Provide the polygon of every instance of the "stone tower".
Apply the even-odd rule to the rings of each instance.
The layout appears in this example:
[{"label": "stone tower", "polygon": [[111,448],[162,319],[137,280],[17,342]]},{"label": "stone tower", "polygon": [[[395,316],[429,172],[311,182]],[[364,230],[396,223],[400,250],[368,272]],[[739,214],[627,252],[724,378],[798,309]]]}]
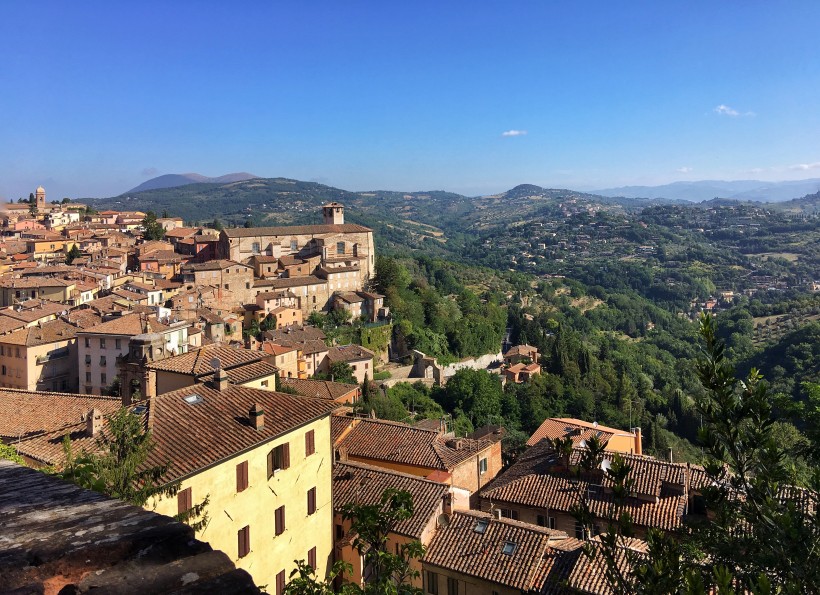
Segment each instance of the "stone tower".
[{"label": "stone tower", "polygon": [[40,185],[35,192],[35,197],[37,210],[41,213],[43,212],[46,206],[46,196],[45,189]]},{"label": "stone tower", "polygon": [[324,223],[326,225],[339,225],[344,224],[344,206],[339,203],[333,202],[322,206]]}]

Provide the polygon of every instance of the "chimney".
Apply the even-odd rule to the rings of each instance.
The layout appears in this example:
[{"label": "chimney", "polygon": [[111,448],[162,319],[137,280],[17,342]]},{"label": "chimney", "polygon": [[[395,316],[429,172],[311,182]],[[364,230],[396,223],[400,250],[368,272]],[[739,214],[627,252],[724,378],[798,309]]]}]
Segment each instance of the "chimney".
[{"label": "chimney", "polygon": [[640,426],[633,429],[635,445],[634,446],[634,454],[642,455],[642,434]]},{"label": "chimney", "polygon": [[91,437],[97,436],[102,426],[102,415],[100,411],[96,409],[90,410],[86,416],[86,434]]},{"label": "chimney", "polygon": [[255,403],[249,411],[249,420],[252,427],[257,430],[261,430],[264,429],[264,412],[263,408],[259,403]]},{"label": "chimney", "polygon": [[214,379],[212,382],[214,388],[221,392],[227,390],[229,384],[227,372],[224,369],[220,368],[215,372]]}]

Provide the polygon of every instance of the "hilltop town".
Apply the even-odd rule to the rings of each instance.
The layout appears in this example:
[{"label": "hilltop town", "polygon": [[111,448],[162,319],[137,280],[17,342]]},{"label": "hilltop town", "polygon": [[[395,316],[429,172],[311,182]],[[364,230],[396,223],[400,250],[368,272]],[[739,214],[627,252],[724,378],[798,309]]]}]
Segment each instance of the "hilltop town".
[{"label": "hilltop town", "polygon": [[[396,488],[412,496],[412,515],[389,527],[384,551],[397,553],[416,539],[424,546],[423,555],[410,560],[411,583],[429,593],[612,593],[606,563],[582,552],[601,548],[618,491],[606,471],[615,460],[628,462],[631,494],[624,506],[633,520],[633,536],[617,545],[626,555],[646,556],[649,531],[672,534],[705,512],[702,502],[708,479],[703,465],[646,455],[641,426],[616,428],[589,418],[539,416],[509,429],[480,414],[483,396],[507,384],[522,404],[527,391],[547,381],[540,364],[575,355],[570,346],[547,355],[525,342],[511,343],[506,314],[495,304],[466,292],[428,302],[460,319],[464,329],[435,331],[409,322],[398,266],[391,282],[384,281],[393,260],[378,261],[372,229],[345,221],[345,205],[335,202],[322,205],[322,224],[218,229],[186,226],[180,218],[133,211],[100,211],[74,202],[48,203],[40,186],[29,201],[4,205],[0,251],[0,438],[29,467],[62,469],[70,452],[96,451],[122,409],[137,417],[153,442],[151,464],[171,463],[161,481],[179,484],[174,496],[150,498],[145,507],[163,516],[189,515],[202,503],[208,520],[196,529],[196,538],[222,553],[217,576],[235,577],[242,569],[272,593],[282,594],[302,559],[322,578],[341,560],[351,566],[338,580],[363,586],[373,577],[368,558],[357,547],[358,534],[346,511],[353,505],[384,505],[383,495]],[[0,588],[27,588],[50,572],[85,578],[99,571],[97,558],[64,560],[58,555],[40,570],[11,573]],[[447,388],[465,399],[446,412],[429,397]],[[57,487],[4,466],[0,470],[51,493]],[[601,239],[579,234],[573,247],[607,244]],[[409,396],[392,415],[388,390]],[[546,235],[529,234],[543,252],[551,227]],[[590,511],[582,523],[576,512],[580,502]],[[239,592],[254,592],[244,573]],[[391,299],[405,318],[396,326]],[[445,286],[447,273],[438,269],[432,274]],[[510,449],[508,440],[524,433],[521,443]],[[561,239],[548,250],[568,250]],[[587,465],[589,451],[599,458],[594,466]],[[90,503],[81,514],[95,515]]]}]

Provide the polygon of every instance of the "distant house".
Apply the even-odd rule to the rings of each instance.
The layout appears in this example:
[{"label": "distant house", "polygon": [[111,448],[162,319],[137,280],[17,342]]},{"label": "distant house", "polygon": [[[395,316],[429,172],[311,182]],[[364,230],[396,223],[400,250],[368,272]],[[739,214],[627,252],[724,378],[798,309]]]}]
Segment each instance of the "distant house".
[{"label": "distant house", "polygon": [[536,347],[525,344],[511,347],[504,355],[504,360],[506,364],[510,365],[518,363],[538,363],[539,359],[539,354]]},{"label": "distant house", "polygon": [[588,422],[572,418],[546,418],[527,441],[527,446],[535,446],[545,439],[551,440],[571,438],[575,447],[579,446],[585,440],[596,437],[604,444],[604,447],[607,451],[642,455],[642,437],[640,428],[634,428],[629,431],[621,430],[601,425],[596,422]]},{"label": "distant house", "polygon": [[503,370],[504,377],[510,382],[517,383],[521,383],[529,381],[535,376],[541,373],[541,366],[536,363],[525,364],[523,363],[516,363]]}]

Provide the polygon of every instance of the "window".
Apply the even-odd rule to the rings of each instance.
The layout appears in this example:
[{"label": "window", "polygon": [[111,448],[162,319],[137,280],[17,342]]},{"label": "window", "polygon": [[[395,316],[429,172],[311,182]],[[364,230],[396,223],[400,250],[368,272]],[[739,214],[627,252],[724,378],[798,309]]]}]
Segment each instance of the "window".
[{"label": "window", "polygon": [[100,347],[101,349],[105,349],[106,347],[106,342],[105,338],[100,338]]},{"label": "window", "polygon": [[86,378],[86,382],[91,382],[91,372],[88,372],[88,370],[85,374]]},{"label": "window", "polygon": [[309,456],[315,453],[315,437],[314,430],[309,430],[305,435],[305,455]]},{"label": "window", "polygon": [[276,574],[276,595],[282,595],[284,591],[285,587],[285,571],[283,570]]},{"label": "window", "polygon": [[115,348],[119,350],[120,348],[121,350],[121,339],[117,338],[116,340],[115,338]]},{"label": "window", "polygon": [[100,365],[102,366],[106,366],[107,362],[106,355],[105,357],[104,355],[100,357]]},{"label": "window", "polygon": [[434,572],[428,571],[426,573],[426,592],[433,595],[438,595],[438,574]]},{"label": "window", "polygon": [[289,452],[289,443],[284,443],[271,450],[268,455],[268,478],[272,477],[277,471],[289,468],[290,461]]},{"label": "window", "polygon": [[86,365],[90,365],[91,363],[91,355],[89,354],[88,353],[85,357],[85,361]]},{"label": "window", "polygon": [[504,555],[511,556],[514,554],[517,548],[517,543],[509,541],[505,541],[502,547],[502,552]]},{"label": "window", "polygon": [[548,518],[549,528],[552,529],[556,529],[556,520],[554,517],[550,517]]},{"label": "window", "polygon": [[313,487],[307,491],[307,514],[310,515],[314,514],[316,511],[316,487]]},{"label": "window", "polygon": [[236,466],[236,489],[237,493],[244,491],[248,486],[248,461],[244,461]]},{"label": "window", "polygon": [[500,509],[501,512],[501,516],[505,518],[509,518],[514,520],[518,520],[519,516],[518,511],[510,509],[502,509],[504,508]]},{"label": "window", "polygon": [[547,520],[545,516],[543,515],[537,515],[537,525],[542,527],[546,527]]},{"label": "window", "polygon": [[298,244],[297,240],[291,240],[290,245],[290,250],[294,252],[298,250]]},{"label": "window", "polygon": [[181,490],[177,493],[178,507],[178,514],[182,514],[186,512],[192,508],[192,488],[188,487],[187,489]]},{"label": "window", "polygon": [[269,382],[267,380],[264,380],[260,382],[262,387],[267,387],[269,386]]},{"label": "window", "polygon": [[105,373],[101,373],[101,385],[103,386],[107,386],[107,374]]},{"label": "window", "polygon": [[3,376],[7,375],[7,369],[5,365],[2,365],[1,371]]},{"label": "window", "polygon": [[316,568],[316,547],[312,547],[308,552],[308,565],[315,570]]},{"label": "window", "polygon": [[252,250],[253,254],[259,254],[261,247],[259,242],[253,242],[252,245]]},{"label": "window", "polygon": [[479,519],[476,523],[474,527],[474,531],[480,534],[484,534],[490,522],[486,519]]},{"label": "window", "polygon": [[447,580],[447,595],[459,595],[459,585],[458,580],[454,578],[448,577]]},{"label": "window", "polygon": [[283,505],[276,509],[275,514],[275,535],[281,535],[285,530],[285,506]]},{"label": "window", "polygon": [[338,255],[344,255],[345,253],[345,243],[343,242],[337,242],[336,247],[336,251]]},{"label": "window", "polygon": [[488,468],[488,460],[486,457],[479,460],[479,473],[482,475],[486,473]]},{"label": "window", "polygon": [[242,558],[246,556],[250,553],[250,543],[249,526],[246,526],[238,531],[238,557]]},{"label": "window", "polygon": [[89,337],[85,337],[84,342],[86,348],[90,348],[90,339]]}]

